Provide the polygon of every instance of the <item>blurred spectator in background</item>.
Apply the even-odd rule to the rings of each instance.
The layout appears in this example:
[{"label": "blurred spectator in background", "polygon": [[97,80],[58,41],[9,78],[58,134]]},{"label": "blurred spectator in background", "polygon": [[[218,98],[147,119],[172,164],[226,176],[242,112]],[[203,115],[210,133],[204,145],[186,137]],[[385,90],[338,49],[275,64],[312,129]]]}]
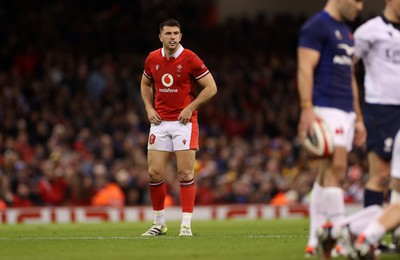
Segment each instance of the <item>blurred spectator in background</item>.
[{"label": "blurred spectator in background", "polygon": [[105,165],[99,163],[95,165],[93,170],[94,178],[94,182],[96,190],[95,194],[91,197],[91,205],[96,206],[109,206],[120,207],[125,204],[125,195],[120,187],[112,178],[108,173]]},{"label": "blurred spectator in background", "polygon": [[13,207],[30,207],[34,206],[34,204],[30,198],[30,188],[26,183],[20,182],[17,185],[16,192],[13,197],[12,204]]},{"label": "blurred spectator in background", "polygon": [[66,204],[67,198],[68,185],[64,177],[64,171],[58,163],[58,155],[53,155],[55,158],[48,160],[43,161],[40,166],[41,171],[43,175],[39,181],[37,190],[43,205],[50,206],[61,206]]}]

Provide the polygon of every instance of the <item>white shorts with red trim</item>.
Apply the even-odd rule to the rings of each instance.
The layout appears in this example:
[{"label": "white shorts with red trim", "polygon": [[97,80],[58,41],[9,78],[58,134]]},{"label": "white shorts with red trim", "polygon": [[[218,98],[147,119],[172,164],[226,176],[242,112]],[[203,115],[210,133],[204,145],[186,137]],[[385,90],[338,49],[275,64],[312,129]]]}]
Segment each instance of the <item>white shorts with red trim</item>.
[{"label": "white shorts with red trim", "polygon": [[348,112],[338,109],[334,108],[322,107],[314,107],[314,110],[318,117],[319,117],[325,122],[329,129],[331,135],[333,139],[333,145],[335,146],[346,147],[347,151],[351,151],[354,137],[356,114],[353,112]]},{"label": "white shorts with red trim", "polygon": [[148,150],[168,151],[173,152],[173,151],[190,150],[198,150],[199,148],[198,142],[199,136],[199,128],[197,122],[190,122],[186,124],[183,124],[178,121],[163,121],[158,125],[151,124],[148,142]]}]

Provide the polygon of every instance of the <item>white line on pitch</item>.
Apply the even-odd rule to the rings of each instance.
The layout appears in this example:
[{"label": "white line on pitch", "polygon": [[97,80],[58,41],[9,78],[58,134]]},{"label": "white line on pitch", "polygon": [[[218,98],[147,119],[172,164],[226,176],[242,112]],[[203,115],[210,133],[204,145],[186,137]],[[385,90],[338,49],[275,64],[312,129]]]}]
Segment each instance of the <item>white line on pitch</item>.
[{"label": "white line on pitch", "polygon": [[[133,237],[125,236],[100,237],[96,236],[97,237],[89,237],[84,237],[0,237],[0,241],[5,241],[28,240],[126,240],[149,239],[153,239],[150,237],[139,237],[131,236]],[[242,237],[247,238],[301,238],[305,238],[306,236],[279,235],[278,235],[248,235]],[[202,235],[196,237],[224,239],[237,238],[236,236],[200,236]],[[167,239],[182,239],[177,236],[158,236],[158,238]]]}]

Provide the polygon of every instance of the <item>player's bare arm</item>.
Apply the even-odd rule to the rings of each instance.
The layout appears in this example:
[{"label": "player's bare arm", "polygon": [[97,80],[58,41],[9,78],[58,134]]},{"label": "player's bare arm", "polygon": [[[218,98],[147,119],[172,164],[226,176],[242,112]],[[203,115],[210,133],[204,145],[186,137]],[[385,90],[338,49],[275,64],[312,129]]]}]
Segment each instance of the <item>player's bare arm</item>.
[{"label": "player's bare arm", "polygon": [[141,91],[142,99],[144,103],[147,113],[149,122],[152,124],[156,124],[156,125],[160,124],[162,119],[153,106],[153,88],[152,90],[153,81],[145,76],[143,75],[142,74],[141,87]]},{"label": "player's bare arm", "polygon": [[358,85],[356,79],[355,80],[354,66],[354,62],[356,62],[356,58],[353,59],[352,72],[352,84],[353,96],[354,100],[353,102],[354,106],[354,110],[356,114],[357,118],[356,117],[355,132],[353,143],[357,146],[361,146],[365,144],[367,135],[366,127],[365,127],[360,106],[359,99]]},{"label": "player's bare arm", "polygon": [[203,88],[198,95],[187,107],[182,110],[178,118],[179,122],[185,124],[189,122],[193,112],[197,109],[202,105],[204,104],[214,96],[216,95],[217,91],[217,87],[213,77],[210,73],[205,76],[197,81],[202,88]]},{"label": "player's bare arm", "polygon": [[317,118],[313,110],[312,98],[313,84],[313,76],[315,68],[320,58],[320,52],[307,48],[302,48],[301,46],[298,50],[298,69],[297,74],[298,84],[301,106],[301,112],[300,119],[298,127],[299,137],[304,138],[306,131],[310,126],[312,122]]}]

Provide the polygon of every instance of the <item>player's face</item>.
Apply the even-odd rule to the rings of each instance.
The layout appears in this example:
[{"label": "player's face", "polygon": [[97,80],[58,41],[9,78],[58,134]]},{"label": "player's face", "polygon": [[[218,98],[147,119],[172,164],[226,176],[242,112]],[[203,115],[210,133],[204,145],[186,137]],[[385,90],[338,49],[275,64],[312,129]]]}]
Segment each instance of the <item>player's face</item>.
[{"label": "player's face", "polygon": [[363,0],[341,0],[340,4],[339,6],[341,15],[344,21],[354,21],[358,14],[363,8],[364,2]]},{"label": "player's face", "polygon": [[182,36],[182,34],[179,27],[175,27],[165,26],[161,32],[159,36],[160,40],[162,43],[164,48],[171,51],[176,50],[179,46]]}]

